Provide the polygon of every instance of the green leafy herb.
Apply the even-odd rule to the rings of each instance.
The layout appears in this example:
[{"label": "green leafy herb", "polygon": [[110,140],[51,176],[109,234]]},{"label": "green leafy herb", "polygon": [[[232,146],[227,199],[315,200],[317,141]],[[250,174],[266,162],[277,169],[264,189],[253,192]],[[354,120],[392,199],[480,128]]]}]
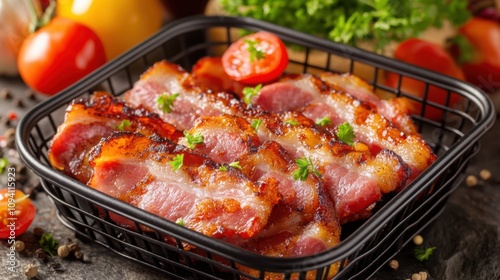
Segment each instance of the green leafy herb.
[{"label": "green leafy herb", "polygon": [[253,40],[245,39],[244,42],[248,44],[248,51],[250,54],[250,61],[252,64],[255,60],[256,59],[258,60],[266,58],[265,57],[265,52],[257,47],[259,43],[257,40]]},{"label": "green leafy herb", "polygon": [[41,237],[39,244],[45,252],[51,256],[53,256],[56,254],[57,254],[58,245],[58,241],[54,239],[51,233],[44,233]]},{"label": "green leafy herb", "polygon": [[185,226],[185,224],[183,218],[178,218],[175,223],[181,226]]},{"label": "green leafy herb", "polygon": [[130,127],[131,123],[130,120],[125,119],[120,123],[121,124],[117,126],[117,129],[121,130],[119,131],[123,131],[127,128]]},{"label": "green leafy herb", "polygon": [[227,171],[227,167],[225,165],[221,165],[219,168],[220,171]]},{"label": "green leafy herb", "polygon": [[293,172],[293,176],[294,180],[299,180],[303,181],[307,180],[307,178],[310,172],[314,173],[316,176],[320,177],[321,175],[315,168],[310,158],[303,157],[303,158],[296,159],[296,163],[298,167],[298,169],[297,170]]},{"label": "green leafy herb", "polygon": [[245,87],[242,92],[244,96],[243,99],[246,104],[250,104],[251,102],[251,98],[258,95],[258,93],[262,87],[262,84],[260,84],[253,88],[251,87]]},{"label": "green leafy herb", "polygon": [[251,126],[253,128],[257,131],[260,126],[262,122],[262,120],[256,119],[252,121]]},{"label": "green leafy herb", "polygon": [[325,126],[331,124],[331,121],[329,117],[327,116],[324,117],[320,119],[316,119],[315,122],[317,125],[321,126]]},{"label": "green leafy herb", "polygon": [[7,166],[8,166],[8,162],[9,163],[7,158],[2,157],[1,159],[0,157],[0,174],[2,174]]},{"label": "green leafy herb", "polygon": [[354,143],[353,138],[354,140],[355,136],[353,128],[348,122],[344,122],[344,123],[338,126],[336,134],[337,138],[341,141],[349,145],[353,145]]},{"label": "green leafy herb", "polygon": [[241,170],[242,168],[239,163],[239,161],[236,161],[231,163],[230,162],[229,166],[235,168],[239,169]]},{"label": "green leafy herb", "polygon": [[204,140],[204,138],[201,134],[200,132],[196,132],[193,134],[188,134],[190,133],[186,130],[184,131],[184,135],[186,138],[188,143],[188,147],[192,149],[193,149],[196,144],[202,144]]},{"label": "green leafy herb", "polygon": [[469,0],[334,0],[275,1],[271,0],[219,0],[222,9],[231,15],[251,17],[273,23],[310,34],[326,38],[336,42],[345,43],[357,46],[362,42],[373,41],[376,45],[376,49],[381,50],[392,41],[401,41],[408,38],[417,36],[424,31],[431,27],[442,27],[445,18],[456,27],[464,23],[472,16],[467,7]]},{"label": "green leafy herb", "polygon": [[179,95],[179,93],[176,93],[169,95],[165,93],[161,95],[156,99],[156,100],[158,107],[162,112],[167,113],[171,113],[172,111],[173,104],[176,99]]},{"label": "green leafy herb", "polygon": [[414,251],[414,255],[417,260],[422,261],[428,260],[433,253],[436,248],[437,247],[429,247],[425,248],[415,248]]},{"label": "green leafy herb", "polygon": [[297,126],[299,123],[297,121],[290,119],[291,120],[287,120],[284,122],[293,126]]},{"label": "green leafy herb", "polygon": [[173,167],[173,168],[176,172],[183,164],[184,154],[179,154],[175,156],[171,162],[168,163]]}]

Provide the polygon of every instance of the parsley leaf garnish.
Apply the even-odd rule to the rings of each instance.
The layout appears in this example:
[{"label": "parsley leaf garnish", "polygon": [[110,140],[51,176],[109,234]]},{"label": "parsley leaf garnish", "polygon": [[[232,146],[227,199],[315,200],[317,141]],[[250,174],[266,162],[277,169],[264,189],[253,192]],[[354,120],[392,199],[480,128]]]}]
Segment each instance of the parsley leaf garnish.
[{"label": "parsley leaf garnish", "polygon": [[6,158],[2,158],[4,157],[0,158],[0,173],[1,175],[4,171],[4,170],[8,165],[8,159]]},{"label": "parsley leaf garnish", "polygon": [[57,252],[58,246],[58,241],[54,239],[51,233],[44,233],[41,237],[39,244],[45,252],[49,254],[50,256],[54,256]]},{"label": "parsley leaf garnish", "polygon": [[257,47],[259,43],[257,40],[253,40],[245,39],[244,42],[248,44],[248,51],[250,54],[250,62],[253,63],[256,59],[258,60],[263,59],[267,56],[265,56],[265,52]]},{"label": "parsley leaf garnish", "polygon": [[337,138],[341,141],[347,144],[352,146],[354,143],[353,138],[354,140],[355,136],[353,128],[348,122],[344,122],[344,123],[338,126],[336,134]]},{"label": "parsley leaf garnish", "polygon": [[260,126],[262,122],[262,120],[258,119],[254,119],[251,124],[251,127],[255,129],[257,131]]},{"label": "parsley leaf garnish", "polygon": [[288,124],[292,125],[293,126],[297,126],[299,123],[297,121],[290,119],[291,120],[286,120],[285,123]]},{"label": "parsley leaf garnish", "polygon": [[183,164],[184,154],[179,154],[175,156],[172,161],[169,162],[169,163],[173,168],[176,172]]},{"label": "parsley leaf garnish", "polygon": [[425,248],[415,248],[414,251],[414,255],[417,260],[422,261],[428,260],[433,253],[436,248],[437,247],[429,247]]},{"label": "parsley leaf garnish", "polygon": [[220,171],[227,171],[227,167],[225,165],[221,165],[219,168]]},{"label": "parsley leaf garnish", "polygon": [[295,180],[299,180],[303,181],[307,180],[307,178],[309,174],[309,172],[313,172],[317,177],[321,176],[321,174],[316,170],[312,161],[310,158],[303,157],[295,160],[298,167],[298,169],[297,170],[293,172],[293,179]]},{"label": "parsley leaf garnish", "polygon": [[179,93],[176,93],[169,95],[165,93],[161,95],[156,99],[156,100],[158,107],[162,112],[167,113],[171,113],[172,111],[173,104],[176,99],[179,95]]},{"label": "parsley leaf garnish", "polygon": [[324,117],[319,119],[319,118],[315,120],[315,123],[320,126],[324,126],[328,125],[332,123],[329,117],[327,116]]},{"label": "parsley leaf garnish", "polygon": [[204,140],[204,138],[201,134],[200,132],[195,132],[194,134],[190,134],[186,129],[184,132],[185,139],[186,137],[188,144],[189,149],[190,148],[193,149],[196,144],[202,144]]},{"label": "parsley leaf garnish", "polygon": [[125,119],[120,123],[121,124],[117,126],[117,130],[118,129],[121,131],[123,131],[131,125],[131,124],[130,120]]},{"label": "parsley leaf garnish", "polygon": [[178,218],[175,223],[178,225],[182,226],[186,226],[185,225],[183,218]]},{"label": "parsley leaf garnish", "polygon": [[241,170],[242,168],[239,163],[239,161],[234,161],[236,162],[229,163],[230,168],[231,167],[236,168]]},{"label": "parsley leaf garnish", "polygon": [[253,88],[251,87],[245,87],[242,92],[244,96],[243,99],[246,104],[250,104],[251,102],[251,98],[258,95],[258,93],[262,87],[262,84],[260,84]]}]

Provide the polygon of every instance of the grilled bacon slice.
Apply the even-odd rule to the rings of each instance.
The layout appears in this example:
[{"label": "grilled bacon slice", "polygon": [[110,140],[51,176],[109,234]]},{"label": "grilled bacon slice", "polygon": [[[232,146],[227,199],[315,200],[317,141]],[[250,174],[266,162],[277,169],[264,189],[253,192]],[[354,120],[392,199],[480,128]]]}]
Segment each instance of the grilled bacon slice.
[{"label": "grilled bacon slice", "polygon": [[[182,220],[185,227],[215,238],[250,238],[260,231],[266,224],[273,208],[279,199],[276,185],[254,183],[236,169],[219,170],[220,165],[210,160],[168,140],[155,137],[149,138],[142,135],[122,132],[116,133],[100,142],[91,152],[90,163],[94,170],[89,186],[132,205],[172,221]],[[179,154],[183,156],[182,166],[176,168],[172,163]],[[123,218],[114,221],[125,226],[134,227],[130,222]]]},{"label": "grilled bacon slice", "polygon": [[103,138],[108,136],[115,131],[135,131],[147,135],[151,135],[155,134],[176,141],[182,134],[171,125],[164,122],[155,114],[143,109],[135,109],[128,106],[122,101],[114,98],[109,94],[102,92],[97,92],[90,97],[74,100],[67,109],[64,123],[58,127],[58,131],[51,141],[48,157],[50,162],[53,167],[60,170],[83,183],[87,183],[91,175],[91,168],[88,164],[87,153],[94,146]]},{"label": "grilled bacon slice", "polygon": [[[205,94],[204,92],[194,80],[192,76],[179,66],[165,61],[161,61],[156,63],[146,71],[134,85],[132,89],[125,94],[125,100],[134,107],[142,107],[153,112],[158,113],[163,120],[173,125],[178,129],[182,131],[192,127],[196,119],[203,116],[214,116],[222,114],[234,114],[240,109],[241,103],[237,100],[233,94],[221,92],[210,94]],[[157,98],[163,94],[169,95],[180,94],[172,103],[171,112],[165,112],[158,107]]]},{"label": "grilled bacon slice", "polygon": [[236,94],[240,97],[243,97],[243,90],[246,86],[239,82],[234,80],[227,75],[223,67],[221,57],[204,57],[199,59],[196,63],[192,68],[192,74],[197,81],[199,85],[203,85],[206,89],[215,92],[231,92]]},{"label": "grilled bacon slice", "polygon": [[[333,90],[318,78],[309,74],[289,75],[281,79],[279,83],[266,86],[261,89],[259,95],[255,97],[254,102],[265,109],[274,112],[282,112],[292,110],[299,110],[306,116],[313,120],[328,117],[332,123],[332,129],[344,122],[348,122],[353,126],[357,140],[369,144],[372,151],[376,153],[384,149],[391,150],[402,158],[410,167],[412,172],[409,179],[413,179],[417,176],[433,162],[435,161],[436,157],[430,148],[419,135],[408,135],[394,126],[383,116],[372,110],[370,106],[347,94]],[[303,102],[283,102],[287,100],[294,100],[291,95],[300,95]],[[272,108],[272,104],[281,104],[275,108]]]},{"label": "grilled bacon slice", "polygon": [[367,82],[356,76],[351,74],[338,74],[330,72],[325,72],[320,75],[320,79],[335,90],[345,92],[366,103],[371,104],[371,108],[375,110],[386,118],[399,129],[408,135],[418,134],[417,128],[411,119],[409,109],[405,107],[399,98],[383,99],[376,95],[372,87]]}]

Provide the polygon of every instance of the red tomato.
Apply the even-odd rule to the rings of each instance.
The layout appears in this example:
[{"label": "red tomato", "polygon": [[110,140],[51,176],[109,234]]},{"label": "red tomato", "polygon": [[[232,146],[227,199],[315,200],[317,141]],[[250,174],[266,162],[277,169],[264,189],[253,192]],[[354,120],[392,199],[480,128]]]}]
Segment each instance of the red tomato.
[{"label": "red tomato", "polygon": [[[24,233],[32,223],[36,213],[36,209],[28,197],[22,191],[18,190],[11,192],[7,189],[0,189],[0,239],[7,239],[11,236],[10,240]],[[10,233],[12,229],[14,229],[14,234]]]},{"label": "red tomato", "polygon": [[19,72],[24,82],[35,91],[48,95],[52,95],[62,90],[80,79],[102,65],[106,62],[105,50],[100,40],[92,30],[81,24],[68,19],[56,17],[48,24],[26,38],[20,48],[18,59],[18,66]]},{"label": "red tomato", "polygon": [[467,80],[471,83],[479,87],[488,92],[492,92],[500,88],[500,24],[494,21],[478,18],[472,18],[458,29],[458,34],[464,38],[469,45],[468,47],[458,44],[452,46],[457,50],[452,50],[452,54],[456,56],[462,64],[460,64]]},{"label": "red tomato", "polygon": [[[464,80],[464,75],[462,71],[445,49],[435,44],[421,39],[411,38],[399,44],[395,52],[394,57],[402,61],[446,75],[459,79]],[[452,93],[448,104],[446,103],[447,95],[447,91],[435,86],[429,86],[427,96],[427,100],[438,104],[452,106],[460,100],[460,96]],[[401,91],[414,95],[418,97],[423,97],[426,89],[426,83],[414,79],[403,77],[401,80]],[[442,120],[443,110],[437,108],[432,106],[426,106],[424,116],[430,119],[437,120]],[[394,73],[388,72],[386,75],[386,83],[393,88],[398,86],[399,75]],[[422,109],[422,103],[407,99],[410,111],[416,114],[420,114]]]},{"label": "red tomato", "polygon": [[222,61],[225,72],[233,79],[240,82],[251,85],[256,85],[262,83],[266,83],[274,80],[281,76],[288,64],[288,54],[285,46],[281,39],[275,35],[264,31],[261,31],[256,33],[245,36],[241,38],[229,46],[222,57]]}]

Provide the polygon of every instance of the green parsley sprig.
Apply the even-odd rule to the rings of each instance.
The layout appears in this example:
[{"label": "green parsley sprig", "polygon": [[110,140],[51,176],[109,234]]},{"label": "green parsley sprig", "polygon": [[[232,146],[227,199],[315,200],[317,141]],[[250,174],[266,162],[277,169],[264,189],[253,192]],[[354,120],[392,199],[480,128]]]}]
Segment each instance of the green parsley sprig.
[{"label": "green parsley sprig", "polygon": [[130,120],[126,119],[124,119],[117,127],[117,129],[121,131],[125,131],[129,126],[130,128],[131,123]]},{"label": "green parsley sprig", "polygon": [[179,154],[175,156],[169,163],[175,171],[179,170],[182,165],[183,165],[184,155],[185,154]]},{"label": "green parsley sprig", "polygon": [[157,105],[160,110],[165,113],[170,113],[172,112],[172,108],[174,104],[174,102],[179,95],[179,93],[169,94],[163,93],[165,94],[160,95],[156,100]]},{"label": "green parsley sprig", "polygon": [[428,260],[433,253],[436,248],[437,247],[427,247],[425,248],[415,248],[414,251],[414,255],[416,259],[422,262],[423,261]]},{"label": "green parsley sprig", "polygon": [[295,180],[299,180],[303,181],[307,180],[307,178],[310,172],[314,173],[316,176],[321,177],[321,174],[316,170],[312,161],[310,158],[303,157],[295,160],[298,167],[298,169],[297,170],[293,172],[293,179]]},{"label": "green parsley sprig", "polygon": [[194,134],[190,134],[186,129],[184,132],[184,135],[188,143],[188,147],[192,149],[198,144],[202,144],[204,142],[204,138],[199,131],[195,132]]},{"label": "green parsley sprig", "polygon": [[341,141],[347,144],[352,146],[354,144],[354,140],[355,136],[353,127],[347,122],[344,122],[344,123],[338,126],[336,133],[337,138]]},{"label": "green parsley sprig", "polygon": [[8,166],[8,162],[9,163],[7,158],[2,157],[1,159],[0,157],[0,174],[2,174],[7,166]]},{"label": "green parsley sprig", "polygon": [[257,96],[262,87],[262,84],[260,84],[255,87],[245,87],[242,92],[243,94],[243,99],[246,104],[250,104],[251,102],[252,97]]},{"label": "green parsley sprig", "polygon": [[332,123],[330,118],[328,116],[324,116],[326,117],[316,119],[315,122],[317,125],[322,126],[326,126]]},{"label": "green parsley sprig", "polygon": [[57,254],[58,245],[58,241],[55,239],[53,237],[51,233],[44,233],[41,237],[39,241],[39,244],[44,251],[51,256],[53,256],[56,254]]},{"label": "green parsley sprig", "polygon": [[262,123],[262,120],[258,119],[254,119],[251,124],[251,127],[255,130],[257,131]]},{"label": "green parsley sprig", "polygon": [[244,42],[248,44],[248,49],[247,49],[250,55],[250,62],[253,63],[256,59],[259,60],[263,59],[266,57],[265,52],[261,49],[258,48],[259,43],[257,40],[253,40],[245,39]]}]

